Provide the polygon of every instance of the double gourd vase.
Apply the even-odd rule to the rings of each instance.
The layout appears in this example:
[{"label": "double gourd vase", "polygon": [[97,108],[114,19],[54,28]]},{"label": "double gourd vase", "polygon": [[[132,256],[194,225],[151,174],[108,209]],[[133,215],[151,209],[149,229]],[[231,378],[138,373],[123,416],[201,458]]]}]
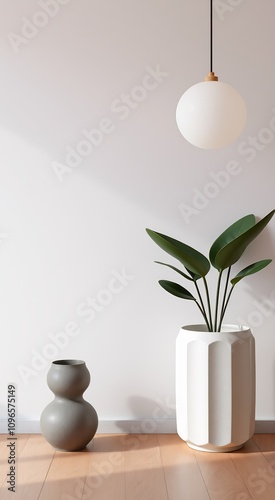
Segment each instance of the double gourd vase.
[{"label": "double gourd vase", "polygon": [[250,439],[254,432],[255,418],[255,340],[249,328],[244,326],[230,325],[224,325],[221,332],[208,332],[204,325],[190,325],[181,328],[176,341],[176,403],[177,431],[179,435],[190,447],[201,451],[212,452],[227,452],[236,450],[242,447],[244,443]]},{"label": "double gourd vase", "polygon": [[53,361],[47,376],[47,382],[48,386],[55,396],[54,400],[46,406],[41,415],[40,422],[41,431],[46,440],[55,448],[66,451],[77,451],[83,449],[93,438],[97,430],[98,424],[98,416],[94,407],[83,398],[84,391],[88,388],[90,381],[90,374],[85,362],[81,360],[68,359]]}]

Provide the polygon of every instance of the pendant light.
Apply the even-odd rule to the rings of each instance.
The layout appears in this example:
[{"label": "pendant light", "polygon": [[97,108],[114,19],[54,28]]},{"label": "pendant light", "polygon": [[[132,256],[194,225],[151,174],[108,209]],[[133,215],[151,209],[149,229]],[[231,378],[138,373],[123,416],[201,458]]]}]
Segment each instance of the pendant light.
[{"label": "pendant light", "polygon": [[177,125],[181,133],[186,140],[195,146],[205,149],[217,149],[226,146],[234,141],[241,133],[245,125],[247,116],[246,107],[243,99],[235,89],[226,83],[218,81],[218,78],[213,71],[213,0],[210,0],[210,69],[209,74],[205,77],[203,82],[196,84],[190,88],[183,94],[178,103],[176,111],[176,119]]}]

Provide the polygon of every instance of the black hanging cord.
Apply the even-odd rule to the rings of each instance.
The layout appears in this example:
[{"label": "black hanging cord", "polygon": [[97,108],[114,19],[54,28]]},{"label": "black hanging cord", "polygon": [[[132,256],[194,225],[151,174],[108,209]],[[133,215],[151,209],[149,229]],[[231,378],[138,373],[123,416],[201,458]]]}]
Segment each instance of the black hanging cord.
[{"label": "black hanging cord", "polygon": [[210,72],[213,72],[213,0],[210,0]]}]

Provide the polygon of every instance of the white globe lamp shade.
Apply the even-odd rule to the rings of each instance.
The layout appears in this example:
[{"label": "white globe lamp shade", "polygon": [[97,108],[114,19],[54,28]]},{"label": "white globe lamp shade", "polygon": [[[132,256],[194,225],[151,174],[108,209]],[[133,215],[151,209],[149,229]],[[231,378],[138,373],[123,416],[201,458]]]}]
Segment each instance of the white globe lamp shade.
[{"label": "white globe lamp shade", "polygon": [[179,100],[176,111],[176,120],[178,128],[185,139],[193,145],[205,149],[218,149],[227,146],[239,137],[244,128],[246,122],[247,114],[245,102],[238,92],[232,87],[224,82],[216,81],[204,81],[193,86],[186,91]]}]

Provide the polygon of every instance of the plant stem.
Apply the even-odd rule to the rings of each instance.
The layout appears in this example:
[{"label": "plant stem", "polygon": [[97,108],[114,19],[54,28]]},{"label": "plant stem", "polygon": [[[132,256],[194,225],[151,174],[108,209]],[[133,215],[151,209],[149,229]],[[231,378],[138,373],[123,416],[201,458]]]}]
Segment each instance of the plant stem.
[{"label": "plant stem", "polygon": [[209,332],[210,330],[211,332],[209,322],[207,316],[205,312],[204,307],[201,306],[197,300],[195,302],[199,309],[203,317],[205,322]]},{"label": "plant stem", "polygon": [[228,269],[227,274],[225,286],[224,291],[223,298],[220,315],[219,328],[218,332],[219,331],[220,331],[222,323],[222,319],[224,315],[224,310],[226,298],[228,287],[230,275],[231,269],[231,265]]},{"label": "plant stem", "polygon": [[216,298],[215,311],[215,316],[214,331],[220,331],[217,329],[218,313],[219,303],[219,299],[220,291],[221,281],[223,270],[220,270],[219,273],[218,281],[217,286]]},{"label": "plant stem", "polygon": [[226,310],[227,307],[232,293],[235,285],[232,285],[232,286],[229,293],[224,306],[222,311],[221,312],[219,327],[220,329],[222,324],[222,323]]},{"label": "plant stem", "polygon": [[197,304],[199,307],[202,313],[204,318],[207,325],[208,330],[210,331],[210,327],[211,329],[209,322],[202,298],[198,285],[196,280],[194,280],[194,282],[198,295],[200,301],[200,305],[197,301]]},{"label": "plant stem", "polygon": [[205,288],[207,301],[209,316],[209,331],[213,331],[212,315],[211,310],[211,305],[210,300],[208,287],[207,282],[205,277],[203,277],[203,280]]}]

